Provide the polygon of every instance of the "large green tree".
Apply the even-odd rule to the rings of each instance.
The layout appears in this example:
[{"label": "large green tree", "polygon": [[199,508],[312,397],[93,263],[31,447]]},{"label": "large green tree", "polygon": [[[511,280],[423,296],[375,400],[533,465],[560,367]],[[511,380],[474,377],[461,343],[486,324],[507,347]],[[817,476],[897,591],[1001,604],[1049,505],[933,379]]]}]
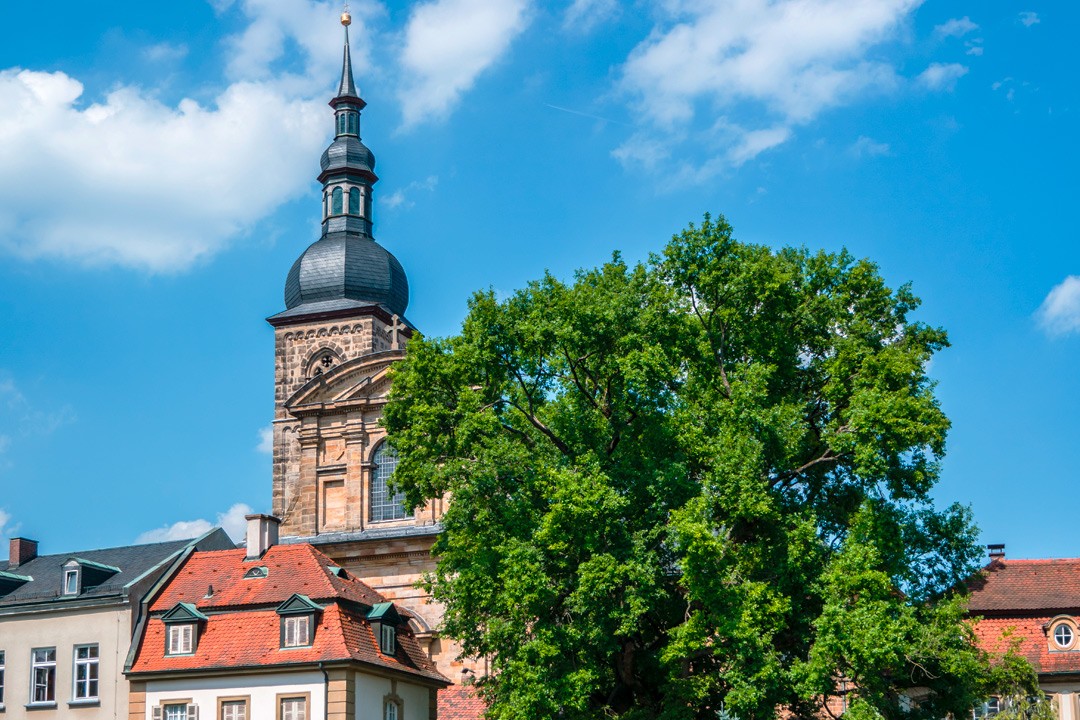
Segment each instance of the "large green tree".
[{"label": "large green tree", "polygon": [[[736,241],[725,219],[708,217],[672,239],[662,254],[631,268],[617,256],[603,267],[579,272],[571,285],[547,276],[500,302],[491,291],[474,295],[460,335],[446,339],[414,339],[397,370],[384,421],[401,459],[395,477],[413,505],[449,493],[437,571],[426,582],[446,610],[443,633],[460,640],[466,656],[490,658],[493,673],[478,684],[494,719],[659,718],[773,718],[781,707],[801,718],[821,714],[823,698],[840,697],[854,717],[963,717],[988,689],[989,665],[964,621],[962,603],[945,592],[976,570],[979,547],[967,508],[936,509],[930,499],[949,427],[925,370],[933,354],[948,344],[945,332],[910,319],[919,302],[906,285],[891,291],[871,262],[792,248],[777,250]],[[913,687],[922,701],[911,709],[903,695]]]}]

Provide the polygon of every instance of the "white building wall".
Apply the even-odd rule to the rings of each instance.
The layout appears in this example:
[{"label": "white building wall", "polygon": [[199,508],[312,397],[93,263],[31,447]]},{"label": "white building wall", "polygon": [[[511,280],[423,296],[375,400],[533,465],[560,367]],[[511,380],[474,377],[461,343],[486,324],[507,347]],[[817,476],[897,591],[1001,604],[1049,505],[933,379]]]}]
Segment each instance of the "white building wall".
[{"label": "white building wall", "polygon": [[153,707],[184,699],[199,706],[199,720],[215,720],[219,698],[243,696],[250,696],[249,717],[255,720],[274,720],[277,716],[277,697],[281,694],[310,694],[308,717],[314,720],[325,717],[325,685],[323,673],[316,671],[201,678],[148,681],[146,689],[146,718],[151,720]]},{"label": "white building wall", "polygon": [[[6,615],[0,614],[0,648],[5,654],[4,712],[0,716],[6,720],[67,718],[76,716],[81,720],[111,720],[126,715],[128,707],[128,683],[122,672],[130,642],[131,619],[128,605],[115,605],[108,608],[51,610]],[[67,704],[73,700],[74,647],[86,644],[97,644],[99,649],[99,704],[74,708]],[[30,674],[32,649],[56,647],[56,709],[24,708],[30,699]]]},{"label": "white building wall", "polygon": [[383,709],[384,698],[390,695],[395,695],[400,699],[403,706],[403,716],[399,716],[399,720],[429,720],[429,689],[425,687],[383,677],[358,673],[356,677],[356,720],[384,720]]}]

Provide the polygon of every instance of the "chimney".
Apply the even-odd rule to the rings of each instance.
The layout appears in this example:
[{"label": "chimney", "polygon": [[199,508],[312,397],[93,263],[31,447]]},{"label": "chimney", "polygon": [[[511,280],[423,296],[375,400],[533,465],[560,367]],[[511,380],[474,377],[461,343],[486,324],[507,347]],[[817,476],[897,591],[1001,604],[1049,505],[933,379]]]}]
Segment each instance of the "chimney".
[{"label": "chimney", "polygon": [[272,515],[262,514],[245,515],[247,522],[246,545],[246,560],[254,560],[260,558],[269,548],[278,543],[280,519]]},{"label": "chimney", "polygon": [[38,542],[30,539],[16,537],[10,539],[9,552],[9,565],[12,567],[17,567],[37,557]]},{"label": "chimney", "polygon": [[989,557],[991,562],[1005,559],[1005,544],[988,544],[987,548],[989,552]]}]

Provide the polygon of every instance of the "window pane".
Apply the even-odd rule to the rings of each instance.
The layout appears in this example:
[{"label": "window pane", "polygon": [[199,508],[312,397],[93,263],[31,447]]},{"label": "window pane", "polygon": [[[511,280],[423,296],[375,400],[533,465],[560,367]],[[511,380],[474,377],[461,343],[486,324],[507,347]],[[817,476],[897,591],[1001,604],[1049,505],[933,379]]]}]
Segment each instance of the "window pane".
[{"label": "window pane", "polygon": [[371,505],[372,521],[396,520],[408,517],[404,507],[404,493],[398,492],[390,495],[388,481],[396,468],[398,461],[396,454],[393,449],[384,444],[375,454],[374,460],[376,465],[371,488]]},{"label": "window pane", "polygon": [[349,215],[359,215],[360,209],[360,193],[359,189],[354,187],[349,190]]},{"label": "window pane", "polygon": [[246,703],[243,701],[230,701],[222,704],[222,720],[246,720]]},{"label": "window pane", "polygon": [[341,187],[336,187],[332,192],[332,214],[340,214],[344,211],[342,209],[343,203],[343,192]]},{"label": "window pane", "polygon": [[65,575],[65,592],[69,594],[73,594],[77,592],[77,582],[78,580],[77,573],[73,571],[68,571]]}]

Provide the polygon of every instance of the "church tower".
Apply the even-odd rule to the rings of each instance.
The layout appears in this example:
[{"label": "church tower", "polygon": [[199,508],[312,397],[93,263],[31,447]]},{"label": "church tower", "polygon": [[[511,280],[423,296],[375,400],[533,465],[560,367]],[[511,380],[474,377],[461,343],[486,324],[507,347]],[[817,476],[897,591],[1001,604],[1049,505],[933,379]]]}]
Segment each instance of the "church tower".
[{"label": "church tower", "polygon": [[434,630],[441,620],[442,609],[413,584],[436,565],[429,551],[439,531],[443,500],[435,500],[414,512],[404,507],[402,495],[389,492],[387,481],[397,464],[379,422],[389,389],[388,369],[402,357],[414,329],[405,316],[410,296],[406,276],[400,262],[373,238],[372,191],[376,181],[374,154],[359,139],[359,115],[366,105],[354,83],[348,39],[349,14],[341,16],[345,31],[343,67],[337,93],[329,103],[334,112],[334,140],[321,156],[321,236],[300,255],[288,273],[284,290],[285,310],[267,319],[275,333],[275,415],[273,425],[273,513],[281,519],[282,542],[306,542],[314,545],[397,604],[412,612],[415,635],[444,674],[458,681],[474,670],[458,662],[456,645],[440,640]]}]

